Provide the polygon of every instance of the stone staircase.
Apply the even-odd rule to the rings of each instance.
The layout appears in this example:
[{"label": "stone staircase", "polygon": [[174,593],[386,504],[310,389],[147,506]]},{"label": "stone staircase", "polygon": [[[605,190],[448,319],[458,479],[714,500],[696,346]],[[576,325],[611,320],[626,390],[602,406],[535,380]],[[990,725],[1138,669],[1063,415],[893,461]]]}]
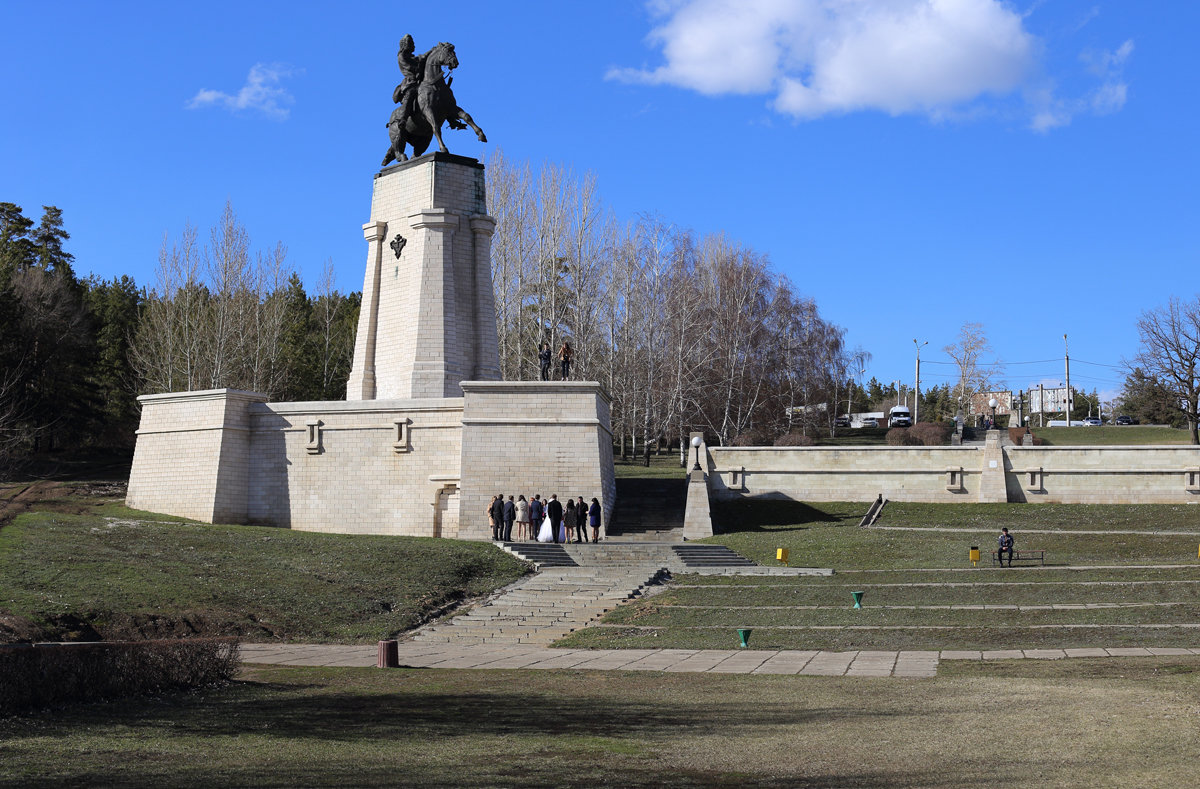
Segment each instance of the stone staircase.
[{"label": "stone staircase", "polygon": [[616,480],[617,504],[607,531],[607,539],[628,542],[682,542],[683,526],[687,492],[687,482],[682,473],[678,479],[636,478],[621,478]]},{"label": "stone staircase", "polygon": [[671,564],[667,565],[675,571],[712,567],[744,567],[755,566],[754,562],[724,546],[693,543],[670,545],[670,547],[677,560],[682,564],[682,568],[677,568]]},{"label": "stone staircase", "polygon": [[465,614],[421,630],[413,637],[413,641],[451,643],[460,645],[507,644],[547,645],[588,624],[622,603],[640,595],[645,587],[659,582],[666,574],[665,568],[638,564],[622,566],[556,567],[544,569],[509,586],[497,597]]},{"label": "stone staircase", "polygon": [[598,544],[587,543],[549,544],[527,543],[496,543],[502,550],[534,564],[539,568],[576,566],[581,567],[608,568],[620,572],[623,568],[638,567],[655,567],[678,573],[706,567],[752,567],[756,564],[725,546],[700,543],[664,543],[603,541]]}]

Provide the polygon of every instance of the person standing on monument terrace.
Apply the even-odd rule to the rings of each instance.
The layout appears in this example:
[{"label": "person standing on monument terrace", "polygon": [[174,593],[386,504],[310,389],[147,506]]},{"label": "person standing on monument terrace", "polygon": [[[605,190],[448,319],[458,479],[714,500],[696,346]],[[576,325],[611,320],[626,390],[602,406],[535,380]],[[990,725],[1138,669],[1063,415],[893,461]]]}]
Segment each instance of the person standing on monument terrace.
[{"label": "person standing on monument terrace", "polygon": [[550,381],[550,369],[552,358],[552,352],[549,344],[544,342],[540,346],[538,355],[539,359],[541,381]]},{"label": "person standing on monument terrace", "polygon": [[[568,499],[564,511],[564,542],[571,542],[573,534],[577,533],[578,519],[578,512],[573,499]],[[579,541],[576,534],[575,542]]]},{"label": "person standing on monument terrace", "polygon": [[528,503],[523,495],[519,495],[515,507],[515,514],[517,526],[517,540],[523,541],[528,539],[530,523],[530,508]]},{"label": "person standing on monument terrace", "polygon": [[492,522],[492,532],[494,541],[499,541],[501,537],[504,523],[504,514],[505,504],[503,494],[497,494],[493,502],[491,510]]},{"label": "person standing on monument terrace", "polygon": [[589,521],[592,531],[592,542],[595,543],[599,542],[598,532],[601,520],[601,507],[597,498],[592,498],[589,513]]},{"label": "person standing on monument terrace", "polygon": [[513,495],[510,495],[504,505],[504,519],[503,542],[511,542],[512,538],[512,531],[516,513],[514,499]]},{"label": "person standing on monument terrace", "polygon": [[551,494],[547,507],[547,515],[550,522],[552,537],[552,541],[556,543],[560,541],[559,534],[563,516],[563,506],[557,499],[556,494]]},{"label": "person standing on monument terrace", "polygon": [[579,496],[576,503],[577,511],[576,529],[577,531],[577,542],[588,543],[587,535],[587,531],[589,508],[583,496]]},{"label": "person standing on monument terrace", "polygon": [[487,512],[489,527],[495,540],[497,532],[495,517],[494,516],[494,509],[496,501],[496,497],[494,494],[487,506]]},{"label": "person standing on monument terrace", "polygon": [[536,539],[541,542],[540,535],[541,525],[545,515],[543,503],[540,498],[540,494],[536,494],[529,505],[529,511],[531,530],[531,539]]},{"label": "person standing on monument terrace", "polygon": [[564,340],[558,354],[561,365],[561,380],[568,380],[570,367],[573,357],[573,353],[568,341]]}]

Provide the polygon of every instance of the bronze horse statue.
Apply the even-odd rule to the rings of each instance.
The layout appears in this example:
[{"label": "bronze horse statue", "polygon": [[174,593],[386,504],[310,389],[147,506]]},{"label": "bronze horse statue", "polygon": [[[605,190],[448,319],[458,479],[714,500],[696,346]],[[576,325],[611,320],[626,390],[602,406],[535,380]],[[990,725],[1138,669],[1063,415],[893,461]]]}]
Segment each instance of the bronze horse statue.
[{"label": "bronze horse statue", "polygon": [[487,142],[485,134],[466,111],[457,106],[451,86],[452,78],[445,79],[443,68],[453,71],[459,64],[453,44],[441,42],[422,57],[424,64],[423,76],[417,88],[416,107],[410,107],[403,103],[393,111],[387,125],[391,144],[382,164],[386,166],[393,161],[406,161],[405,145],[411,146],[413,157],[423,154],[429,146],[432,139],[436,137],[440,152],[449,153],[440,134],[443,122],[455,129],[473,128],[480,142]]}]

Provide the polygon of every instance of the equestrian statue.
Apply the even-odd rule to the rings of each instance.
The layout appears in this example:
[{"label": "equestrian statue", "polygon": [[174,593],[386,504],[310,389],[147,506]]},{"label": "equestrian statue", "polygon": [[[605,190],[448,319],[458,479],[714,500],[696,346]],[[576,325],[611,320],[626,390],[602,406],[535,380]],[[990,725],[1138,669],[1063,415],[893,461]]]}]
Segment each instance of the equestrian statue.
[{"label": "equestrian statue", "polygon": [[411,146],[413,157],[424,153],[435,136],[440,152],[449,153],[442,139],[441,127],[444,122],[454,129],[472,128],[481,142],[487,142],[483,129],[476,125],[469,114],[457,106],[451,87],[453,77],[449,75],[459,65],[453,44],[441,42],[422,55],[414,55],[414,41],[409,34],[401,40],[397,61],[404,79],[393,92],[393,102],[398,105],[392,113],[387,125],[391,143],[382,163],[383,167],[394,161],[407,161],[405,146]]}]

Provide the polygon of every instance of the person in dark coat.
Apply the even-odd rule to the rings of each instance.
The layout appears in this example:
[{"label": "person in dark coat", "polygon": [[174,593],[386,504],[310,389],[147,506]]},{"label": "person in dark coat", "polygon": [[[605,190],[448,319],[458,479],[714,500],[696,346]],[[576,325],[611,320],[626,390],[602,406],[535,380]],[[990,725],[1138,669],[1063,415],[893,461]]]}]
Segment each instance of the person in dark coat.
[{"label": "person in dark coat", "polygon": [[554,542],[559,542],[559,530],[563,517],[563,505],[557,499],[556,494],[552,494],[547,505],[547,515],[550,519]]},{"label": "person in dark coat", "polygon": [[552,359],[552,351],[549,343],[542,343],[540,347],[538,356],[539,360],[541,381],[550,381],[550,370]]},{"label": "person in dark coat", "polygon": [[589,508],[583,496],[580,496],[577,500],[577,517],[576,522],[577,542],[588,543],[587,533],[588,517]]},{"label": "person in dark coat", "polygon": [[530,502],[530,507],[531,539],[536,540],[543,520],[545,515],[544,505],[540,498],[540,494],[536,494]]},{"label": "person in dark coat", "polygon": [[1014,539],[1009,533],[1007,527],[1004,527],[998,539],[998,550],[997,554],[1001,568],[1004,567],[1004,555],[1007,551],[1008,557],[1008,565],[1011,569],[1014,550]]},{"label": "person in dark coat", "polygon": [[514,497],[510,495],[504,505],[504,526],[502,538],[506,542],[511,542],[512,538],[512,530],[515,519],[515,506]]},{"label": "person in dark coat", "polygon": [[561,366],[561,380],[565,381],[568,380],[571,363],[573,359],[573,352],[569,342],[564,340],[558,354]]},{"label": "person in dark coat", "polygon": [[598,542],[598,532],[601,521],[601,507],[597,498],[592,498],[589,513],[589,521],[592,531],[592,543]]},{"label": "person in dark coat", "polygon": [[[573,534],[577,531],[578,521],[578,511],[573,499],[568,499],[564,509],[564,537],[566,542],[571,542]],[[576,537],[575,542],[579,542]]]},{"label": "person in dark coat", "polygon": [[492,505],[492,537],[493,541],[498,541],[501,539],[504,522],[504,516],[505,502],[502,494],[498,494]]}]

